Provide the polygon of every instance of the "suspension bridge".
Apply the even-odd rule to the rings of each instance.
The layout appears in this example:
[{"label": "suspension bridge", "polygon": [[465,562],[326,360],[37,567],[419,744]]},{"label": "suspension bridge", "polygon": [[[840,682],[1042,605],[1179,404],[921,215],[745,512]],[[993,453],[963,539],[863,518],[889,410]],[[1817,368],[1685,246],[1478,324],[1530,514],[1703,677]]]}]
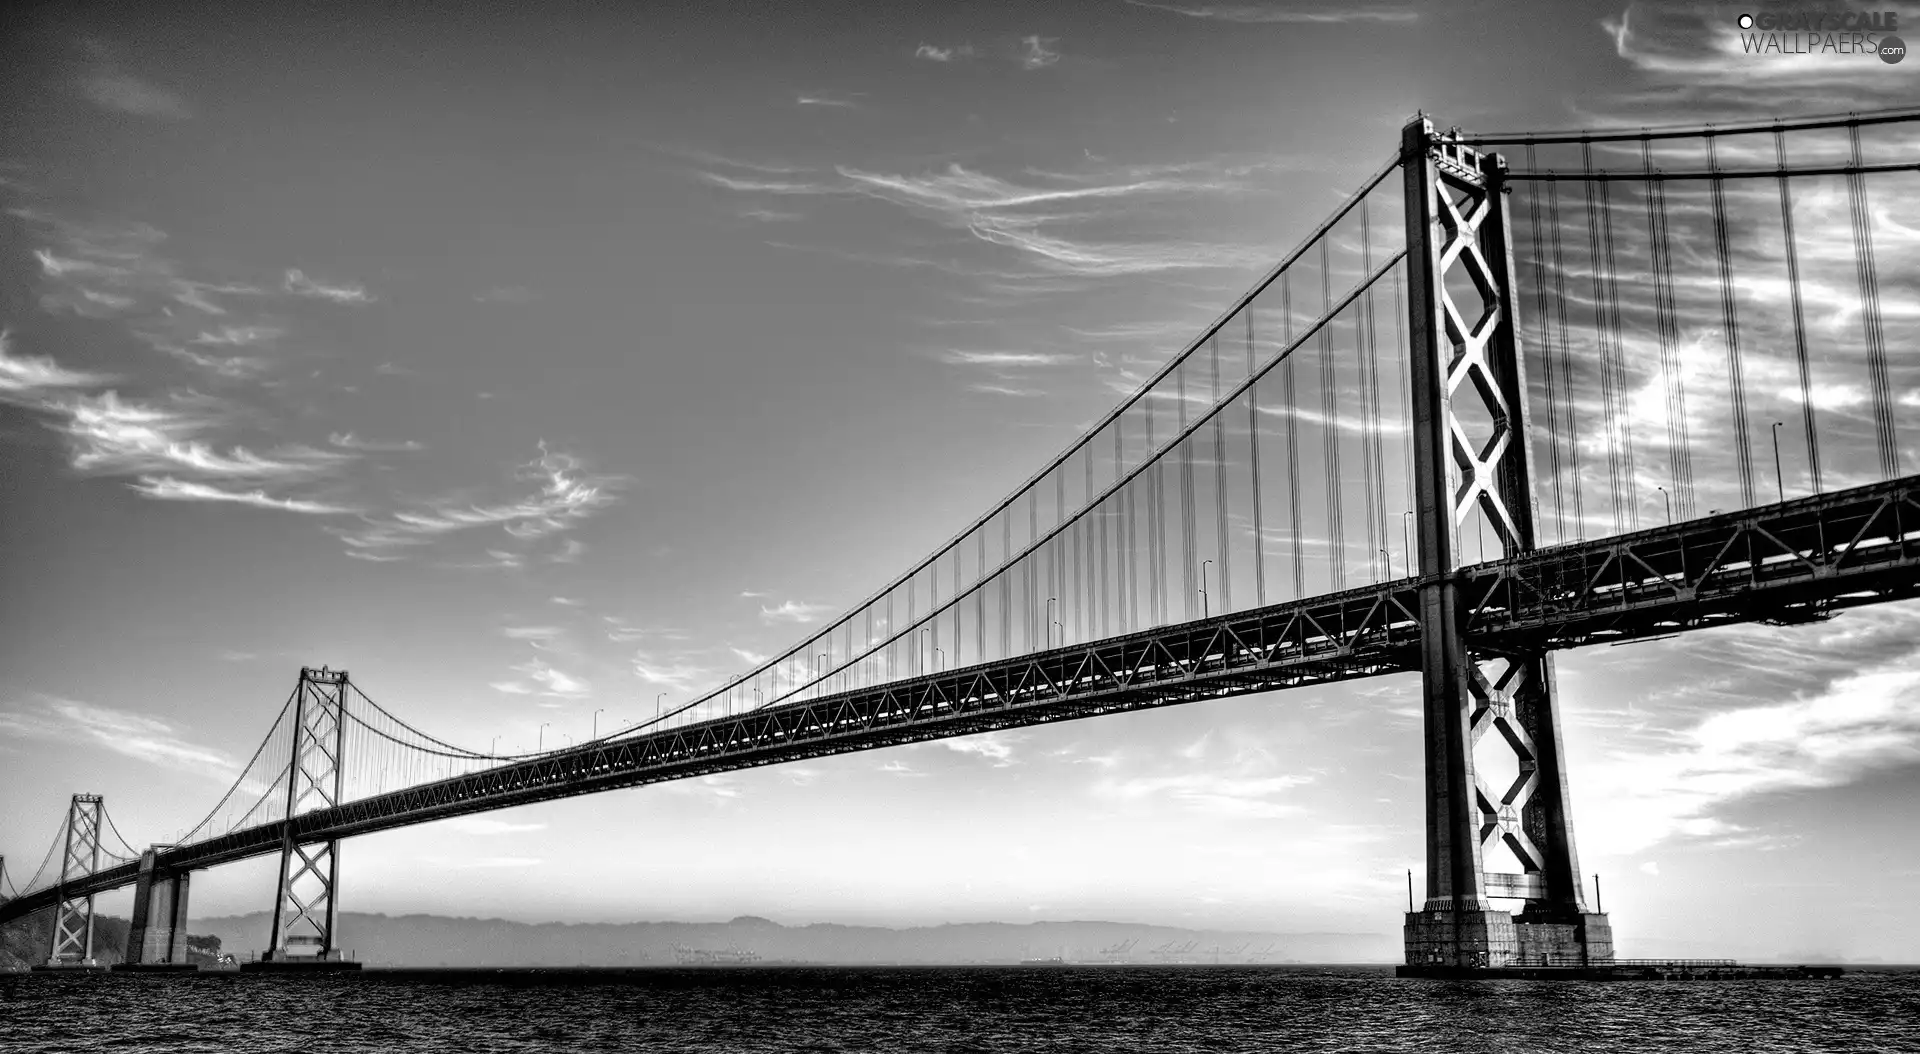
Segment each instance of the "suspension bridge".
[{"label": "suspension bridge", "polygon": [[1847,608],[1920,596],[1920,360],[1911,353],[1920,319],[1920,236],[1891,207],[1920,197],[1920,109],[1744,124],[1493,136],[1409,123],[1397,151],[1271,271],[1119,406],[1001,502],[886,587],[764,665],[657,719],[565,749],[508,755],[468,749],[413,726],[337,669],[305,667],[244,772],[184,837],[142,849],[122,837],[100,797],[77,793],[40,867],[16,889],[0,857],[0,922],[53,909],[52,966],[90,963],[94,896],[135,886],[129,963],[182,963],[190,873],[248,857],[279,856],[268,965],[337,965],[340,842],[355,835],[552,799],[946,737],[1397,673],[1423,678],[1427,895],[1404,920],[1408,967],[1433,970],[1612,961],[1611,922],[1587,902],[1576,853],[1552,652],[1747,622],[1811,624]]}]

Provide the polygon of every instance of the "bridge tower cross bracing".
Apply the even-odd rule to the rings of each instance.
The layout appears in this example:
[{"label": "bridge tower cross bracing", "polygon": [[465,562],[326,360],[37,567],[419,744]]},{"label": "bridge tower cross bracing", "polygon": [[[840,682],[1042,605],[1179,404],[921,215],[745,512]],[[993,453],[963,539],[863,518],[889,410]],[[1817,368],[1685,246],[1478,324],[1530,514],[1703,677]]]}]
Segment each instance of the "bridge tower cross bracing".
[{"label": "bridge tower cross bracing", "polygon": [[327,962],[341,959],[337,938],[338,839],[304,843],[296,836],[297,818],[305,813],[337,806],[343,799],[347,718],[345,712],[350,677],[345,670],[303,667],[294,704],[292,758],[287,775],[286,812],[269,948],[260,955],[264,962]]},{"label": "bridge tower cross bracing", "polygon": [[[1409,966],[1495,967],[1540,960],[1610,961],[1613,941],[1606,916],[1586,909],[1571,824],[1552,656],[1544,650],[1494,655],[1467,646],[1465,612],[1454,572],[1463,564],[1465,530],[1491,531],[1503,557],[1536,548],[1526,376],[1519,338],[1505,162],[1436,132],[1424,116],[1404,127],[1402,147],[1410,296],[1411,370],[1422,636],[1427,872],[1425,904],[1405,917],[1405,953]],[[1482,745],[1507,752],[1516,776],[1506,788],[1488,787],[1475,752]],[[1487,857],[1498,844],[1522,867],[1519,873],[1487,870]],[[1495,899],[1525,903],[1518,915],[1495,907]]]},{"label": "bridge tower cross bracing", "polygon": [[[99,869],[103,800],[100,795],[77,793],[72,795],[63,840],[62,863],[58,880],[62,886],[75,879],[89,876]],[[98,966],[93,954],[94,920],[94,896],[88,893],[71,897],[62,895],[56,910],[49,957],[46,966],[50,968],[92,968]]]}]

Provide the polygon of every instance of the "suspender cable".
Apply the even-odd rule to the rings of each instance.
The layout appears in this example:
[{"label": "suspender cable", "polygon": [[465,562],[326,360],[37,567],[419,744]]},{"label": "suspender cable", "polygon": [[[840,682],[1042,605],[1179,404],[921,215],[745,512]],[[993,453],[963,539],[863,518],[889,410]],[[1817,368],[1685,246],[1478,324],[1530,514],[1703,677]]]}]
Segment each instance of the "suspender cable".
[{"label": "suspender cable", "polygon": [[[1856,170],[1847,176],[1854,237],[1854,254],[1862,304],[1862,317],[1869,371],[1879,467],[1882,479],[1896,478],[1901,472],[1893,412],[1893,397],[1883,330],[1872,237],[1872,221],[1864,174]],[[1853,123],[1849,128],[1852,164],[1857,168],[1862,165],[1859,126]]]},{"label": "suspender cable", "polygon": [[1653,281],[1656,328],[1665,400],[1669,474],[1676,514],[1684,520],[1692,513],[1692,485],[1683,371],[1678,362],[1678,339],[1664,183],[1655,180],[1649,140],[1642,140],[1642,168],[1647,177],[1644,202],[1648,223],[1651,275]]},{"label": "suspender cable", "polygon": [[[1743,507],[1756,505],[1755,484],[1749,423],[1746,405],[1743,355],[1740,341],[1738,308],[1732,277],[1730,235],[1723,178],[1714,178],[1710,185],[1717,272],[1721,305],[1723,340],[1725,345],[1730,399],[1735,436],[1735,453]],[[1705,139],[1709,169],[1718,173],[1717,136],[1707,135]]]},{"label": "suspender cable", "polygon": [[[1332,325],[1322,327],[1319,334],[1322,425],[1327,521],[1327,546],[1331,589],[1344,589],[1345,538],[1342,512],[1336,368],[1332,342]],[[1332,305],[1328,243],[1323,239],[1320,253],[1323,317]]]},{"label": "suspender cable", "polygon": [[1788,272],[1801,405],[1808,458],[1810,485],[1814,494],[1823,493],[1822,476],[1816,419],[1811,390],[1811,369],[1806,337],[1803,301],[1791,196],[1786,169],[1784,133],[1776,129],[1774,136],[1778,171],[1777,179],[1782,215],[1786,264]]},{"label": "suspender cable", "polygon": [[[1537,183],[1528,185],[1529,224],[1534,275],[1535,313],[1546,397],[1546,422],[1548,465],[1557,542],[1564,540],[1567,534],[1562,485],[1561,444],[1558,407],[1557,360],[1552,339],[1547,263],[1543,249],[1540,188]],[[1526,144],[1527,165],[1531,171],[1536,165],[1534,145]]]},{"label": "suspender cable", "polygon": [[[1248,389],[1248,412],[1254,568],[1256,606],[1263,607],[1267,605],[1265,577],[1265,540],[1261,490],[1260,435],[1258,385]],[[1257,369],[1254,327],[1254,310],[1250,304],[1245,310],[1246,354],[1248,374],[1252,375]]]}]

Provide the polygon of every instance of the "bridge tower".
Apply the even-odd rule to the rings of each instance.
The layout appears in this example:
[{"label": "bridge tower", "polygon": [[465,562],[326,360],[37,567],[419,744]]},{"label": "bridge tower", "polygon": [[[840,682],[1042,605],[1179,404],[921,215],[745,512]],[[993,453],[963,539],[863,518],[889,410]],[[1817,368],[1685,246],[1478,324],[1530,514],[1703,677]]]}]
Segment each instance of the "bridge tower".
[{"label": "bridge tower", "polygon": [[[93,956],[94,917],[94,899],[92,894],[67,898],[63,891],[56,910],[49,958],[43,969],[99,969],[100,965]],[[64,887],[71,880],[88,876],[99,869],[103,800],[99,795],[75,793],[71,799],[64,836],[59,884]]]},{"label": "bridge tower", "polygon": [[[1498,967],[1542,960],[1601,962],[1613,959],[1608,918],[1587,909],[1575,849],[1563,759],[1553,660],[1545,650],[1495,655],[1467,647],[1455,570],[1463,564],[1463,529],[1490,527],[1505,557],[1536,547],[1527,386],[1519,336],[1505,162],[1497,155],[1476,152],[1419,117],[1404,128],[1402,146],[1410,296],[1411,368],[1422,636],[1427,853],[1426,903],[1407,915],[1404,931],[1408,967]],[[1476,764],[1477,746],[1507,751],[1518,774],[1507,788],[1491,788],[1482,777],[1498,768]],[[1520,863],[1521,872],[1488,871],[1485,859],[1499,845]],[[1495,899],[1525,902],[1519,914],[1495,908]]]},{"label": "bridge tower", "polygon": [[294,702],[293,743],[286,793],[286,820],[283,828],[279,872],[269,948],[261,952],[259,967],[358,967],[344,960],[337,942],[338,839],[306,842],[299,837],[298,819],[302,814],[339,805],[344,791],[345,709],[350,677],[345,670],[302,668]]}]

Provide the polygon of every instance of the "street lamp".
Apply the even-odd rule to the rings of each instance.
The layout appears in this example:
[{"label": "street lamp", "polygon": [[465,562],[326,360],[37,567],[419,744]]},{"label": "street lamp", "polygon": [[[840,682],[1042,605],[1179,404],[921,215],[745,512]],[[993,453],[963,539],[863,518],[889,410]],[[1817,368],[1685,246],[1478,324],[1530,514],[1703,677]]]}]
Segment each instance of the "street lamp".
[{"label": "street lamp", "polygon": [[1656,489],[1662,494],[1666,515],[1666,520],[1669,527],[1672,523],[1672,511],[1670,495],[1664,486],[1657,486]]},{"label": "street lamp", "polygon": [[599,738],[597,734],[597,718],[599,713],[604,712],[604,708],[597,708],[593,713],[593,739],[597,740]]},{"label": "street lamp", "polygon": [[489,751],[489,756],[497,756],[497,744],[499,736],[496,735],[492,740]]},{"label": "street lamp", "polygon": [[660,722],[662,714],[664,695],[668,693],[657,693],[656,700],[656,723]]},{"label": "street lamp", "polygon": [[551,722],[542,722],[537,732],[537,742],[536,753],[544,751],[544,728],[548,726]]},{"label": "street lamp", "polygon": [[1409,510],[1403,513],[1403,546],[1407,554],[1407,563],[1410,577],[1415,577],[1415,554],[1411,538],[1413,513]]},{"label": "street lamp", "polygon": [[1770,427],[1776,471],[1776,483],[1779,502],[1784,502],[1784,487],[1779,444],[1778,439],[1778,430],[1785,423],[1776,421]]},{"label": "street lamp", "polygon": [[1056,597],[1047,597],[1046,618],[1047,622],[1046,629],[1046,648],[1050,649],[1052,645],[1052,635],[1053,627],[1056,623],[1054,612],[1058,602]]},{"label": "street lamp", "polygon": [[1391,556],[1389,550],[1385,548],[1381,548],[1377,551],[1383,556],[1387,576],[1390,578],[1392,573],[1391,560]]},{"label": "street lamp", "polygon": [[1201,572],[1201,583],[1199,591],[1203,599],[1203,619],[1210,617],[1210,595],[1207,589],[1207,572],[1212,560],[1208,559],[1202,561]]}]

